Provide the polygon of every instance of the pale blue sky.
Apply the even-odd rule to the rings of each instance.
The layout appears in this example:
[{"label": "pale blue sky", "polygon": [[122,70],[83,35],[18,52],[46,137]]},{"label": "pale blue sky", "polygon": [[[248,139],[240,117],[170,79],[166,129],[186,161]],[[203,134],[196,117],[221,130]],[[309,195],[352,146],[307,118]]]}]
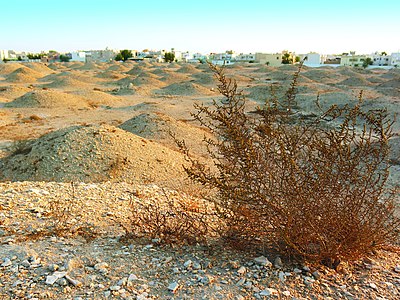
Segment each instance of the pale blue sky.
[{"label": "pale blue sky", "polygon": [[354,50],[360,53],[370,53],[375,51],[398,52],[400,48],[400,0],[375,1],[369,0],[325,1],[317,0],[295,1],[290,0],[220,1],[215,0],[189,1],[178,0],[146,1],[78,0],[59,1],[41,0],[31,1],[27,0],[11,1],[0,0],[0,49],[26,50],[32,52],[51,49],[62,51],[101,49],[107,47],[115,49],[169,49],[173,47],[181,51],[219,52],[232,49],[238,52],[279,52],[285,49],[299,53],[314,51],[322,53],[340,53]]}]

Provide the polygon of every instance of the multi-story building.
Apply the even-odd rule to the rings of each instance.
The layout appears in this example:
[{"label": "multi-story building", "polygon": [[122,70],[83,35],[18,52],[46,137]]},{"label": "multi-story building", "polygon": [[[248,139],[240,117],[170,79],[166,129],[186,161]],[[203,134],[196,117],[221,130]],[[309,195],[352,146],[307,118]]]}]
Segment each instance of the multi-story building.
[{"label": "multi-story building", "polygon": [[280,66],[282,63],[282,54],[280,53],[271,54],[267,53],[256,53],[255,56],[255,61],[261,64],[266,64],[270,66]]},{"label": "multi-story building", "polygon": [[86,53],[83,51],[79,51],[77,52],[71,52],[71,55],[72,57],[70,61],[85,62],[86,62]]},{"label": "multi-story building", "polygon": [[322,56],[318,53],[314,52],[310,52],[310,53],[299,55],[300,59],[303,60],[304,60],[304,64],[305,66],[314,67],[320,66],[323,62]]},{"label": "multi-story building", "polygon": [[348,53],[344,53],[341,57],[340,65],[343,66],[361,67],[368,56],[364,55],[355,55],[355,52],[352,52]]},{"label": "multi-story building", "polygon": [[239,62],[255,62],[256,58],[256,55],[251,53],[245,54],[241,53],[235,57],[235,60]]},{"label": "multi-story building", "polygon": [[397,53],[392,53],[390,56],[390,65],[396,67],[396,68],[400,67],[400,52],[395,52]]},{"label": "multi-story building", "polygon": [[386,55],[388,54],[384,52],[381,53],[375,52],[376,53],[372,54],[372,64],[375,66],[388,66],[390,63],[390,56]]}]

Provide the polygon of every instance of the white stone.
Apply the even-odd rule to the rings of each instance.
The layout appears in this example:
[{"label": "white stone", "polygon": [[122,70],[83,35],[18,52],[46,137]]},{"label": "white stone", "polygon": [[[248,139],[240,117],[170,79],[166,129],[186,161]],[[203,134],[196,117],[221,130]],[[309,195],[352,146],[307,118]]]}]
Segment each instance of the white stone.
[{"label": "white stone", "polygon": [[51,275],[48,275],[46,279],[46,284],[51,285],[52,285],[59,279],[64,277],[67,273],[68,272],[55,272]]},{"label": "white stone", "polygon": [[277,290],[272,288],[268,288],[264,289],[264,290],[260,292],[260,296],[270,296],[277,293]]},{"label": "white stone", "polygon": [[170,291],[174,293],[176,292],[179,287],[179,284],[177,282],[173,282],[169,284],[168,289]]},{"label": "white stone", "polygon": [[237,270],[237,272],[238,274],[243,275],[245,272],[246,274],[246,267],[242,266]]},{"label": "white stone", "polygon": [[264,266],[271,266],[272,264],[266,257],[262,256],[258,257],[253,260],[259,265]]}]

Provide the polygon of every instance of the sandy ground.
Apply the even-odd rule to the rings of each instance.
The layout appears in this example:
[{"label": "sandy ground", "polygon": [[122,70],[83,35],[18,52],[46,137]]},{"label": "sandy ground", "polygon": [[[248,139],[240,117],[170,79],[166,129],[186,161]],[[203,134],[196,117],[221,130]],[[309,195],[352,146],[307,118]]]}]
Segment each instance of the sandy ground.
[{"label": "sandy ground", "polygon": [[[194,103],[208,103],[219,98],[212,74],[205,65],[119,63],[114,62],[101,64],[59,63],[53,65],[8,63],[0,65],[0,180],[0,264],[0,299],[100,299],[112,297],[118,299],[247,299],[272,297],[278,299],[398,299],[400,295],[400,260],[395,253],[382,251],[373,257],[344,268],[342,274],[322,268],[309,270],[300,265],[267,266],[258,264],[254,258],[264,255],[274,262],[276,256],[266,253],[243,253],[214,246],[211,251],[200,246],[170,247],[160,246],[157,242],[121,241],[122,231],[115,220],[128,218],[126,189],[144,190],[151,198],[160,197],[160,187],[182,190],[185,175],[181,167],[185,162],[167,132],[171,131],[187,141],[197,157],[204,157],[204,149],[200,145],[203,137],[209,137],[209,133],[197,125],[190,116]],[[364,93],[364,107],[369,108],[387,107],[391,115],[400,113],[400,70],[337,68],[304,68],[299,79],[298,105],[305,113],[315,110],[313,102],[319,92],[322,107],[355,101],[361,89]],[[32,235],[48,218],[44,212],[55,198],[68,199],[70,181],[79,182],[82,193],[77,211],[96,231],[94,238],[86,239],[80,235],[54,236],[32,239]],[[281,98],[289,84],[295,69],[290,66],[275,68],[254,64],[241,64],[227,68],[227,74],[238,80],[238,84],[248,98],[250,107],[261,104],[274,93]],[[400,121],[392,126],[396,136],[393,142],[391,182],[398,185],[400,170],[399,145]],[[57,271],[63,272],[53,285],[45,281]],[[84,219],[72,219],[71,228]],[[180,190],[177,197],[187,197]]]}]

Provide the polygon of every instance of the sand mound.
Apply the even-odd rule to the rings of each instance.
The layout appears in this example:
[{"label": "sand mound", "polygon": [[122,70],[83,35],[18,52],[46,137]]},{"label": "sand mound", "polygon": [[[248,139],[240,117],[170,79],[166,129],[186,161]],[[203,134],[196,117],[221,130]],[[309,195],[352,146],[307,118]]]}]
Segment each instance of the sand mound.
[{"label": "sand mound", "polygon": [[10,99],[6,98],[0,97],[0,103],[5,103],[10,102]]},{"label": "sand mound", "polygon": [[160,113],[144,113],[128,120],[119,126],[118,127],[137,135],[145,138],[159,141],[171,147],[176,148],[176,145],[170,133],[174,134],[179,140],[185,140],[185,142],[189,148],[195,151],[198,150],[197,154],[201,154],[201,150],[205,149],[199,149],[199,146],[202,142],[205,135],[208,138],[212,138],[212,135],[204,129],[173,118],[167,115]]},{"label": "sand mound", "polygon": [[[294,72],[298,70],[298,65],[294,65],[288,64],[286,65],[282,65],[277,68],[281,71],[290,71]],[[306,70],[306,66],[303,66],[302,69]]]},{"label": "sand mound", "polygon": [[290,80],[292,79],[293,75],[288,73],[284,72],[281,71],[281,67],[278,68],[280,69],[269,73],[268,76],[270,78],[273,80],[281,81]]},{"label": "sand mound", "polygon": [[0,97],[2,97],[13,100],[14,99],[19,97],[25,94],[30,91],[32,91],[32,89],[20,86],[12,85],[8,85],[10,86],[4,86],[0,87]]},{"label": "sand mound", "polygon": [[105,71],[100,73],[96,75],[96,77],[104,79],[107,79],[118,80],[125,77],[126,76],[125,74],[121,74],[121,72],[117,71],[113,71],[107,70]]},{"label": "sand mound", "polygon": [[169,72],[161,68],[157,68],[155,69],[150,71],[150,73],[161,77],[164,76],[166,76],[168,73]]},{"label": "sand mound", "polygon": [[19,63],[9,63],[1,64],[0,62],[0,74],[5,75],[7,75],[20,68],[21,68],[25,67],[21,64]]},{"label": "sand mound", "polygon": [[10,73],[6,76],[6,80],[9,82],[34,82],[39,78],[43,77],[43,74],[42,74],[31,69],[26,67],[21,67]]},{"label": "sand mound", "polygon": [[135,86],[139,86],[146,85],[156,88],[158,88],[164,86],[165,84],[159,80],[153,77],[149,76],[145,76],[141,75],[132,80],[132,84]]},{"label": "sand mound", "polygon": [[118,64],[115,65],[113,65],[107,68],[106,71],[125,72],[129,69],[124,65]]},{"label": "sand mound", "polygon": [[48,84],[43,85],[43,87],[48,88],[58,88],[73,89],[71,90],[78,89],[83,89],[81,88],[91,89],[92,85],[91,84],[74,79],[68,76],[64,76],[56,79],[52,82]]},{"label": "sand mound", "polygon": [[84,108],[89,107],[87,101],[83,98],[78,96],[60,92],[56,91],[46,90],[39,90],[37,91],[29,92],[22,96],[9,103],[5,104],[5,107],[30,107],[53,108],[57,107],[74,108]]},{"label": "sand mound", "polygon": [[212,73],[199,72],[201,73],[193,74],[192,76],[196,81],[196,83],[203,85],[215,85],[216,83],[216,81]]},{"label": "sand mound", "polygon": [[76,68],[76,70],[97,70],[101,68],[100,65],[97,64],[93,62],[86,62],[85,64],[81,66]]},{"label": "sand mound", "polygon": [[319,82],[330,83],[337,82],[344,79],[344,76],[339,73],[334,69],[318,68],[314,69],[310,69],[304,72],[300,73],[305,77],[309,78],[311,80]]},{"label": "sand mound", "polygon": [[188,80],[189,78],[190,77],[186,74],[179,73],[173,72],[166,72],[168,73],[164,76],[160,78],[160,80],[168,84],[176,83]]},{"label": "sand mound", "polygon": [[135,66],[127,72],[126,73],[126,74],[133,75],[138,75],[146,71],[146,70],[147,69],[142,66],[137,65]]},{"label": "sand mound", "polygon": [[175,72],[182,73],[187,73],[192,74],[200,72],[200,70],[196,69],[193,65],[189,64],[186,64],[184,65]]},{"label": "sand mound", "polygon": [[67,68],[66,63],[56,62],[49,64],[48,67],[49,69],[54,70],[65,70]]},{"label": "sand mound", "polygon": [[400,89],[400,80],[398,79],[392,79],[394,80],[390,80],[383,83],[378,86],[380,87],[387,87]]},{"label": "sand mound", "polygon": [[174,83],[154,92],[157,94],[168,95],[177,95],[186,96],[199,95],[203,94],[204,95],[209,95],[213,93],[208,89],[204,87],[197,84],[195,84],[191,82],[181,82],[179,83]]},{"label": "sand mound", "polygon": [[37,62],[38,63],[25,63],[25,66],[35,71],[45,75],[50,73],[54,71],[53,70],[49,68],[46,64]]},{"label": "sand mound", "polygon": [[83,62],[68,62],[64,64],[66,65],[65,66],[72,69],[77,69],[83,66],[84,66],[85,63]]},{"label": "sand mound", "polygon": [[348,78],[344,80],[337,83],[338,85],[342,85],[356,87],[367,86],[371,85],[371,82],[370,82],[363,77],[359,75],[355,75],[353,76]]},{"label": "sand mound", "polygon": [[88,182],[109,180],[138,181],[152,180],[159,182],[170,180],[175,180],[183,175],[182,166],[185,162],[180,154],[156,143],[146,140],[131,133],[112,126],[103,125],[101,126],[74,126],[47,134],[32,142],[18,153],[4,158],[0,160],[0,178],[15,181],[79,181]]},{"label": "sand mound", "polygon": [[273,71],[274,69],[273,67],[263,66],[259,68],[254,70],[254,71],[251,72],[260,73],[269,73]]},{"label": "sand mound", "polygon": [[101,91],[89,90],[80,90],[72,93],[86,99],[90,106],[108,105],[111,106],[117,104],[115,103],[121,102],[119,98]]}]

